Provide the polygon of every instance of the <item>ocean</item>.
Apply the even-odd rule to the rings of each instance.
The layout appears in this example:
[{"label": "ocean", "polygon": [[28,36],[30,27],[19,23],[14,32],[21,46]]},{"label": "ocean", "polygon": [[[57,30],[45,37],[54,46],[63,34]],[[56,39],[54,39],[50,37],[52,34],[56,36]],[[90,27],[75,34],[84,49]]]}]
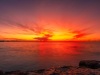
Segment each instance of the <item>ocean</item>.
[{"label": "ocean", "polygon": [[100,42],[0,42],[0,69],[4,71],[8,71],[21,70],[33,70],[46,68],[60,66],[65,66],[63,65],[72,66],[78,66],[79,61],[84,60],[100,60]]}]

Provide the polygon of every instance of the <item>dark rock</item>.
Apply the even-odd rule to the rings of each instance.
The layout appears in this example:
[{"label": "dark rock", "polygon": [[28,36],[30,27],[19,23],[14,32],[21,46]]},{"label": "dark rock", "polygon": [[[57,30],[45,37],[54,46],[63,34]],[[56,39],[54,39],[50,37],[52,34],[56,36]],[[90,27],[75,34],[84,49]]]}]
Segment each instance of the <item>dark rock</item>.
[{"label": "dark rock", "polygon": [[13,71],[9,72],[5,72],[6,75],[27,75],[27,73],[20,71]]},{"label": "dark rock", "polygon": [[94,69],[100,68],[100,61],[92,60],[83,60],[79,62],[79,67],[85,67],[89,68]]},{"label": "dark rock", "polygon": [[61,75],[58,73],[51,73],[53,74],[49,74],[52,75]]},{"label": "dark rock", "polygon": [[0,75],[3,75],[4,74],[2,70],[0,70]]},{"label": "dark rock", "polygon": [[72,67],[70,66],[64,66],[60,68],[64,69],[70,69]]},{"label": "dark rock", "polygon": [[41,70],[37,70],[36,73],[42,73],[46,70],[44,69],[39,69]]},{"label": "dark rock", "polygon": [[63,66],[55,69],[55,72],[60,73],[61,72],[65,72],[71,68],[71,66]]}]

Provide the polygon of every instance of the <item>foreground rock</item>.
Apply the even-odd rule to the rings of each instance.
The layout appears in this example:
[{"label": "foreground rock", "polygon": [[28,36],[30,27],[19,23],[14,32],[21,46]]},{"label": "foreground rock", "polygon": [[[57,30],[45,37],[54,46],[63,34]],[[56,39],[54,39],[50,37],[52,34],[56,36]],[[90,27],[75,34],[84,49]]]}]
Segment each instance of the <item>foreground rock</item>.
[{"label": "foreground rock", "polygon": [[95,69],[100,68],[100,61],[92,60],[82,60],[84,61],[80,61],[79,64],[80,67],[85,67]]},{"label": "foreground rock", "polygon": [[65,66],[67,67],[63,66],[65,67],[52,68],[48,69],[43,69],[34,71],[24,72],[21,71],[9,72],[1,75],[100,75],[100,69],[96,69],[84,68],[73,67],[69,67]]},{"label": "foreground rock", "polygon": [[60,67],[54,67],[47,69],[43,69],[31,71],[24,71],[26,72],[22,71],[17,71],[7,72],[3,73],[3,71],[0,71],[0,75],[100,75],[100,63],[99,65],[100,62],[99,61],[91,60],[83,60],[85,61],[80,61],[79,66],[79,67],[66,66]]},{"label": "foreground rock", "polygon": [[0,75],[3,75],[4,74],[2,70],[0,70]]},{"label": "foreground rock", "polygon": [[21,71],[13,71],[9,72],[5,72],[3,75],[27,75],[27,72]]}]

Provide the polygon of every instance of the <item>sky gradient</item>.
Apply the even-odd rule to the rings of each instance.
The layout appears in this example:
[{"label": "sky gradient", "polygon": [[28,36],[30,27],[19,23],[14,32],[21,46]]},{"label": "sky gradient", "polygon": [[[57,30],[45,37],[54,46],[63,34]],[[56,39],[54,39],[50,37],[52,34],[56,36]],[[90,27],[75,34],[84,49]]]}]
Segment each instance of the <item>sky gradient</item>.
[{"label": "sky gradient", "polygon": [[75,40],[85,41],[89,40],[100,40],[100,0],[0,0],[0,40],[21,40],[33,40],[43,38],[48,38],[51,40],[59,41],[60,40],[72,41]]}]

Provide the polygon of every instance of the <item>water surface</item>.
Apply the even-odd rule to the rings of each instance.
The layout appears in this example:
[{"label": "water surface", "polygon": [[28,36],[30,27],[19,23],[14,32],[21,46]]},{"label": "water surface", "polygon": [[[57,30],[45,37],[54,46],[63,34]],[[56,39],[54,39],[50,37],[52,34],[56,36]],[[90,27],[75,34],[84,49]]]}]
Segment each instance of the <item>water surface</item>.
[{"label": "water surface", "polygon": [[31,70],[44,68],[48,68],[53,66],[57,66],[70,65],[77,66],[79,61],[82,60],[87,60],[85,59],[94,60],[100,60],[100,42],[0,42],[0,69],[5,70],[3,71],[20,70]]}]

